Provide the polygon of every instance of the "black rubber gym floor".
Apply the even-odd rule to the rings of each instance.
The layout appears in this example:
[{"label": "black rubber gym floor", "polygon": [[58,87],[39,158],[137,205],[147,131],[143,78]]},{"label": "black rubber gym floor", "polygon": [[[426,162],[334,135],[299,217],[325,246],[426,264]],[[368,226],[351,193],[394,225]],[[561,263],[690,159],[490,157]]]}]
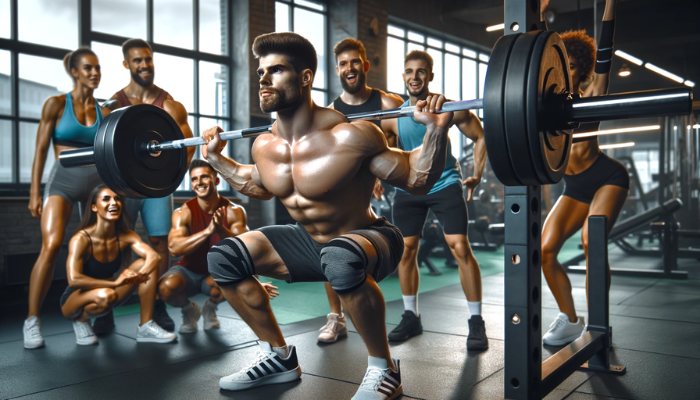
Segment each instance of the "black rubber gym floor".
[{"label": "black rubber gym floor", "polygon": [[[54,311],[42,314],[42,327],[47,347],[37,350],[23,350],[21,325],[24,316],[4,314],[0,323],[0,398],[63,399],[93,398],[106,399],[206,399],[223,398],[252,399],[350,399],[357,389],[366,369],[366,351],[359,335],[351,329],[348,338],[331,345],[317,345],[318,328],[325,323],[325,317],[282,326],[289,344],[297,345],[303,374],[302,379],[294,383],[258,388],[243,392],[219,391],[218,379],[247,365],[257,349],[254,335],[229,307],[222,304],[219,312],[222,330],[211,332],[200,331],[191,335],[180,335],[179,342],[172,345],[136,344],[135,337],[138,313],[116,317],[117,330],[94,346],[76,346],[71,324]],[[700,399],[700,266],[696,260],[681,260],[681,268],[690,272],[690,281],[676,281],[642,278],[613,277],[610,298],[610,319],[614,334],[613,363],[627,366],[627,374],[621,377],[576,372],[549,395],[548,399]],[[464,295],[459,284],[419,295],[419,305],[425,333],[406,342],[392,346],[392,354],[401,360],[405,399],[503,399],[503,274],[483,278],[484,316],[491,349],[482,353],[465,351],[468,311]],[[628,257],[611,250],[611,264],[619,268],[659,267],[660,260]],[[543,279],[543,333],[557,314],[556,304]],[[585,310],[585,288],[583,275],[571,275],[577,310]],[[401,300],[387,303],[387,315],[403,313]],[[179,310],[168,309],[178,327],[181,320]],[[559,349],[546,347],[545,358]]]}]

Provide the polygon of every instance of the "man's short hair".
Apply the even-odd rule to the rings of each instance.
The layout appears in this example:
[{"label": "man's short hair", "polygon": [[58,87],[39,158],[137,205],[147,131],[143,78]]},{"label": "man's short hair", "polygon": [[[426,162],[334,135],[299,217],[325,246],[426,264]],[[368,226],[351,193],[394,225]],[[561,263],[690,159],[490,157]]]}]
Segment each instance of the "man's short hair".
[{"label": "man's short hair", "polygon": [[122,49],[124,60],[128,61],[128,53],[130,49],[135,48],[147,48],[152,54],[152,49],[149,43],[141,39],[134,38],[126,41],[122,44]]},{"label": "man's short hair", "polygon": [[362,42],[353,38],[347,38],[340,41],[335,45],[333,51],[337,61],[338,56],[344,52],[353,50],[359,52],[360,56],[363,61],[367,61],[367,57],[365,48]]},{"label": "man's short hair", "polygon": [[201,159],[195,159],[191,161],[189,169],[189,172],[190,176],[192,172],[195,168],[204,167],[209,168],[214,176],[217,174],[213,167],[206,161]]},{"label": "man's short hair", "polygon": [[290,32],[284,32],[282,33],[270,33],[261,35],[255,38],[252,48],[254,56],[258,58],[272,54],[282,54],[286,56],[289,62],[294,68],[297,73],[309,68],[315,76],[317,67],[317,54],[315,49],[311,43],[305,38],[298,34]]},{"label": "man's short hair", "polygon": [[586,34],[586,29],[582,30],[573,30],[567,31],[561,34],[561,38],[565,45],[568,56],[573,57],[578,63],[577,68],[580,74],[580,80],[583,84],[590,79],[594,71],[596,60],[596,44],[594,39]]},{"label": "man's short hair", "polygon": [[428,65],[430,74],[433,72],[433,59],[430,54],[424,51],[418,50],[413,50],[406,55],[404,61],[404,66],[408,61],[415,60],[421,60],[425,61]]}]

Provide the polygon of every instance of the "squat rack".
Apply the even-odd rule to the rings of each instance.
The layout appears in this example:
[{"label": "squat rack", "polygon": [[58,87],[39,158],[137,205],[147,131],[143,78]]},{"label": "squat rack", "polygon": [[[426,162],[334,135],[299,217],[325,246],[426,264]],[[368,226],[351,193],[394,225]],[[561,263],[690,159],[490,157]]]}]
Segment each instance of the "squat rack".
[{"label": "squat rack", "polygon": [[[597,372],[625,373],[625,367],[609,365],[609,352],[612,342],[612,330],[609,324],[608,299],[609,278],[606,270],[607,260],[607,218],[603,216],[589,216],[589,294],[588,298],[589,320],[588,330],[579,338],[546,360],[542,362],[541,295],[541,186],[505,186],[505,242],[504,246],[505,304],[505,346],[504,397],[508,399],[527,399],[542,398],[559,385],[575,371],[582,368]],[[540,29],[539,0],[505,0],[505,15],[504,30],[506,35]]]}]

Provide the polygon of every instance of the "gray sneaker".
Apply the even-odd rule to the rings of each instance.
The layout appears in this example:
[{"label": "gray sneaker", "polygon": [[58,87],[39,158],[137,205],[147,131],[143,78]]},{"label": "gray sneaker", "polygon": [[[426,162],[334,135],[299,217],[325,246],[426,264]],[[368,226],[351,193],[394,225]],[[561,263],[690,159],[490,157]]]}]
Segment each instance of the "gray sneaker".
[{"label": "gray sneaker", "polygon": [[190,305],[186,306],[181,309],[182,314],[183,322],[179,329],[179,333],[193,333],[197,331],[197,322],[201,316],[201,312],[199,307],[197,303],[191,301]]},{"label": "gray sneaker", "polygon": [[152,319],[146,323],[138,327],[137,332],[137,342],[164,343],[169,343],[173,342],[177,340],[177,335],[173,333],[168,332],[155,323]]},{"label": "gray sneaker", "polygon": [[73,327],[75,332],[76,338],[76,343],[79,345],[93,345],[98,343],[98,340],[91,326],[90,322],[83,322],[75,320],[73,323]]},{"label": "gray sneaker", "polygon": [[583,330],[585,329],[583,321],[583,317],[579,317],[575,323],[571,323],[568,316],[564,313],[560,312],[558,316],[550,326],[549,330],[543,337],[543,341],[544,345],[559,346],[565,345],[577,339],[581,335]]}]

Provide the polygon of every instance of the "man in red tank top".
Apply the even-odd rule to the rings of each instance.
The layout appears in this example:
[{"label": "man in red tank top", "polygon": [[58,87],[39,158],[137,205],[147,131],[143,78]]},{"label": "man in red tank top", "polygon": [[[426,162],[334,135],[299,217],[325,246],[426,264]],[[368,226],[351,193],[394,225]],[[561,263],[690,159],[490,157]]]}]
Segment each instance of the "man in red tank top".
[{"label": "man in red tank top", "polygon": [[[216,173],[206,161],[197,159],[192,161],[189,172],[193,190],[197,195],[172,213],[172,227],[168,236],[168,247],[173,256],[184,256],[163,275],[159,283],[160,297],[168,304],[182,309],[183,322],[178,331],[182,333],[191,333],[197,331],[197,322],[200,316],[204,316],[204,329],[215,329],[220,327],[215,312],[218,304],[224,300],[220,290],[208,272],[207,255],[210,248],[224,238],[235,236],[248,231],[244,209],[218,194],[217,187],[220,181]],[[202,292],[210,296],[200,310],[199,306],[188,298]]]},{"label": "man in red tank top", "polygon": [[[104,107],[113,110],[122,107],[140,104],[152,104],[165,110],[178,124],[185,138],[191,138],[193,134],[188,124],[188,114],[184,106],[175,100],[168,92],[154,84],[154,67],[152,50],[148,42],[140,39],[130,39],[123,43],[122,50],[124,58],[123,67],[129,69],[131,78],[129,84],[105,102]],[[172,195],[161,198],[139,199],[126,199],[125,208],[129,217],[129,226],[133,230],[139,213],[146,229],[150,244],[161,257],[158,276],[162,276],[170,267],[168,248],[168,235],[171,227],[170,222],[173,206]],[[154,319],[160,326],[169,331],[174,331],[174,324],[167,314],[163,301],[159,299],[155,302]],[[195,150],[192,146],[188,151],[188,162],[192,159]],[[96,332],[104,330],[96,328]],[[102,325],[96,321],[96,325]],[[107,325],[112,327],[113,323]]]}]

